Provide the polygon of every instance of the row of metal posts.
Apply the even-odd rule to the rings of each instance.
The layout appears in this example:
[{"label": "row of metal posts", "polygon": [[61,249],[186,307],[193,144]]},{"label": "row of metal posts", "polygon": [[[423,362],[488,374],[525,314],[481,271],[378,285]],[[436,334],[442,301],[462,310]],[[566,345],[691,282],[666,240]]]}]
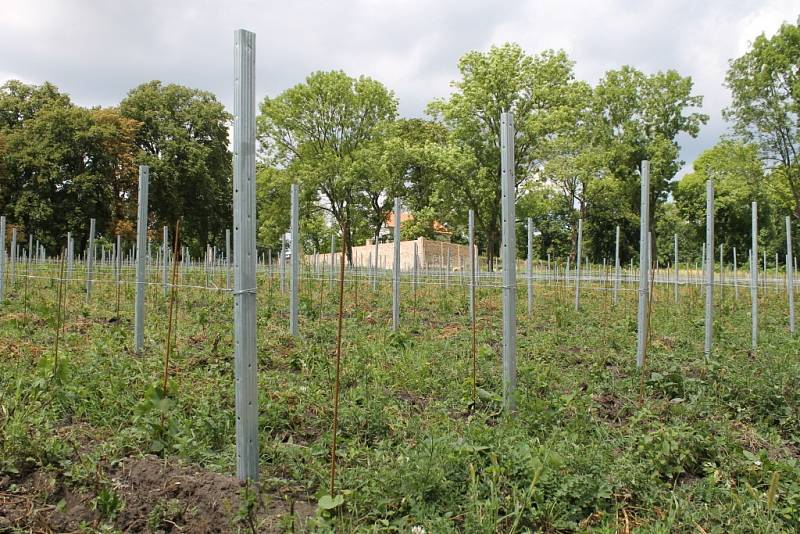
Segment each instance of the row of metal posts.
[{"label": "row of metal posts", "polygon": [[[240,479],[257,480],[258,464],[255,304],[257,256],[255,246],[255,65],[255,34],[238,29],[235,35],[234,158],[234,234],[233,238],[234,278],[234,317],[237,453],[237,473]],[[513,116],[509,113],[501,113],[502,259],[503,263],[503,396],[505,408],[511,412],[516,407],[516,263],[514,133]],[[650,271],[649,202],[649,161],[643,161],[641,172],[640,256],[637,343],[637,366],[643,366],[647,332],[648,276]],[[148,246],[146,233],[149,169],[145,166],[139,166],[139,210],[137,224],[135,332],[135,349],[140,352],[143,347],[145,276]],[[299,278],[299,224],[297,183],[292,185],[291,257],[291,298],[290,329],[293,335],[297,334],[297,294]],[[711,351],[714,270],[713,261],[704,261],[706,306],[704,354],[709,358]],[[394,247],[392,324],[394,331],[400,327],[400,224],[394,225]],[[757,270],[752,267],[757,254],[757,205],[752,203],[751,295],[753,310],[753,348],[757,346]],[[707,181],[706,242],[703,256],[710,259],[714,247],[713,182]],[[790,329],[794,333],[793,282],[790,221],[787,216],[787,283],[789,287]],[[575,267],[575,308],[579,309],[582,248],[582,219],[579,219],[577,253]],[[89,251],[87,258],[87,297],[91,294],[93,278],[95,223],[93,218],[90,222]],[[5,216],[0,219],[0,299],[3,295],[5,274]],[[528,219],[528,313],[532,308],[532,222]],[[470,271],[477,272],[474,254],[474,214],[470,209],[469,218]],[[614,301],[618,298],[620,265],[619,256],[619,226],[616,230]],[[166,268],[169,255],[167,227],[163,233],[162,276],[166,293]],[[469,303],[471,314],[475,309],[475,275],[470,282]],[[675,297],[677,301],[678,267],[678,246],[675,238]],[[226,280],[230,257],[230,234],[226,233]],[[115,279],[119,282],[120,258],[118,237]],[[72,243],[71,234],[68,238],[68,255],[71,271]],[[400,201],[399,197],[395,201],[395,214],[399,223]],[[284,241],[282,237],[281,271],[285,262]],[[331,236],[331,260],[335,251],[335,236]],[[332,284],[333,265],[331,261],[330,279]]]}]

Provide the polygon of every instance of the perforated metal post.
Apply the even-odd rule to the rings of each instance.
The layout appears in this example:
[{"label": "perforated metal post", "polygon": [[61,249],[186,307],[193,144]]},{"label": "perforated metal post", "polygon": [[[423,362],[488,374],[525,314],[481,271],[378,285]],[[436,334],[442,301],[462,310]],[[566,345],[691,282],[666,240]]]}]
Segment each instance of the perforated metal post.
[{"label": "perforated metal post", "polygon": [[[72,238],[71,232],[67,232],[67,254],[66,263],[67,279],[71,281],[73,273],[74,251],[74,241]],[[30,257],[30,247],[28,253]]]},{"label": "perforated metal post", "polygon": [[751,249],[749,261],[750,279],[751,307],[751,341],[753,350],[757,350],[758,336],[758,240],[757,202],[752,202],[751,207]]},{"label": "perforated metal post", "polygon": [[706,180],[706,263],[705,282],[706,286],[705,299],[705,328],[704,353],[706,360],[710,357],[712,349],[713,319],[713,315],[714,253],[714,185],[712,180]]},{"label": "perforated metal post", "polygon": [[291,186],[291,235],[290,252],[291,256],[290,303],[290,333],[293,337],[298,335],[299,277],[299,242],[300,238],[299,233],[299,185],[294,182]]},{"label": "perforated metal post", "polygon": [[258,416],[256,306],[256,270],[257,266],[256,233],[255,156],[255,33],[240,29],[235,32],[235,57],[233,148],[234,265],[234,332],[237,475],[240,480],[258,480]]},{"label": "perforated metal post", "polygon": [[330,258],[329,271],[329,290],[332,291],[333,289],[334,267],[335,261],[334,257],[336,249],[336,240],[335,233],[332,233],[331,238],[330,249],[330,253],[329,260]]},{"label": "perforated metal post", "polygon": [[121,235],[116,233],[116,241],[114,261],[115,275],[115,282],[118,287],[121,281],[122,258],[121,239]]},{"label": "perforated metal post", "polygon": [[373,268],[372,287],[373,291],[377,291],[377,286],[379,263],[379,237],[377,234],[374,239],[374,255]]},{"label": "perforated metal post", "polygon": [[[678,292],[679,276],[679,267],[678,244],[678,236],[676,232],[674,235],[674,302],[678,304],[679,296]],[[734,251],[734,258],[735,256],[735,249]]]},{"label": "perforated metal post", "polygon": [[527,271],[527,312],[529,317],[531,316],[533,303],[533,283],[532,285],[533,277],[532,267],[533,241],[533,227],[532,218],[527,218],[527,266],[526,264]]},{"label": "perforated metal post", "polygon": [[149,181],[149,167],[145,165],[140,165],[139,172],[137,230],[136,271],[136,286],[134,332],[134,346],[137,353],[142,351],[144,343],[145,304],[146,282],[147,240],[148,197]]},{"label": "perforated metal post", "polygon": [[168,241],[169,243],[168,227],[164,226],[162,230],[162,249],[161,253],[162,265],[162,278],[163,296],[166,297],[168,292],[168,268],[169,248]]},{"label": "perforated metal post", "polygon": [[16,265],[18,261],[17,233],[16,226],[12,228],[12,234],[10,256],[10,278],[13,284],[16,285]]},{"label": "perforated metal post", "polygon": [[794,293],[793,256],[791,230],[791,218],[787,215],[785,219],[786,231],[786,240],[787,244],[786,265],[787,288],[789,311],[789,328],[791,333],[795,334],[795,316]]},{"label": "perforated metal post", "polygon": [[582,257],[582,244],[583,222],[582,218],[578,218],[578,226],[577,247],[575,265],[575,283],[574,306],[575,311],[578,311],[580,306],[580,281]]},{"label": "perforated metal post", "polygon": [[500,130],[502,213],[503,296],[503,394],[504,406],[507,411],[514,411],[516,407],[516,279],[515,192],[514,126],[512,113],[504,112],[501,116],[501,126]]},{"label": "perforated metal post", "polygon": [[615,268],[614,283],[613,302],[616,304],[618,301],[618,295],[620,283],[620,272],[621,268],[620,261],[620,227],[621,226],[617,225],[615,235]]},{"label": "perforated metal post", "polygon": [[736,247],[733,247],[733,278],[735,294],[735,299],[738,300],[739,296],[738,273],[737,252]]},{"label": "perforated metal post", "polygon": [[91,301],[91,295],[93,283],[95,256],[95,243],[96,221],[93,217],[90,220],[90,230],[88,243],[88,247],[86,253],[86,292],[87,302]]},{"label": "perforated metal post", "polygon": [[230,290],[231,286],[231,234],[230,229],[225,229],[225,251],[226,273],[226,289]]},{"label": "perforated metal post", "polygon": [[395,223],[394,232],[394,252],[392,282],[392,327],[393,331],[398,331],[400,323],[400,230],[401,222],[400,209],[401,207],[399,198],[395,198],[394,219]]},{"label": "perforated metal post", "polygon": [[285,240],[285,233],[281,233],[281,249],[279,261],[279,265],[280,289],[281,293],[285,293],[286,264],[285,257],[286,253]]},{"label": "perforated metal post", "polygon": [[474,311],[475,286],[476,266],[476,255],[474,251],[474,211],[469,209],[468,216],[468,246],[470,276],[469,307],[470,317],[473,317]]},{"label": "perforated metal post", "polygon": [[0,304],[4,299],[4,292],[5,290],[4,285],[5,281],[6,245],[6,216],[0,216]]},{"label": "perforated metal post", "polygon": [[647,338],[647,323],[646,318],[649,293],[648,287],[649,257],[650,248],[648,243],[649,223],[649,193],[650,163],[647,159],[641,163],[640,218],[639,284],[637,323],[637,368],[643,367]]},{"label": "perforated metal post", "polygon": [[417,241],[414,241],[413,248],[412,283],[413,288],[416,292],[418,285],[418,271],[419,267],[418,262],[418,245]]}]

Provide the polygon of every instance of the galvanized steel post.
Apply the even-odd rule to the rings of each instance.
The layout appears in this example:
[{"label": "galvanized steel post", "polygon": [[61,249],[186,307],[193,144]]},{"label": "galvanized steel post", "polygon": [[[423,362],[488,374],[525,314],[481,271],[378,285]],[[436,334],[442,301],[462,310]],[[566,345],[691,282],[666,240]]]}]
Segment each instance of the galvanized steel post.
[{"label": "galvanized steel post", "polygon": [[578,218],[578,226],[577,247],[575,265],[575,284],[574,305],[575,311],[579,311],[580,301],[580,282],[581,270],[582,248],[582,242],[583,222],[582,218]]},{"label": "galvanized steel post", "polygon": [[415,240],[413,245],[413,262],[412,283],[413,289],[416,290],[418,286],[418,250],[417,241]]},{"label": "galvanized steel post", "polygon": [[532,265],[533,231],[532,218],[528,218],[527,221],[527,293],[527,312],[529,317],[532,313],[533,299],[533,291],[532,282],[533,278]]},{"label": "galvanized steel post", "polygon": [[16,285],[16,264],[18,261],[17,238],[17,230],[16,226],[12,228],[12,235],[10,257],[10,278],[13,284]]},{"label": "galvanized steel post", "polygon": [[620,271],[621,267],[620,262],[620,227],[621,226],[617,225],[615,234],[615,276],[614,283],[613,302],[616,304],[618,301],[618,295],[620,283]]},{"label": "galvanized steel post", "polygon": [[116,233],[116,242],[114,262],[115,272],[115,281],[117,286],[119,286],[121,281],[122,258],[121,239],[121,235]]},{"label": "galvanized steel post", "polygon": [[394,216],[394,250],[392,286],[392,327],[393,331],[398,331],[400,323],[400,228],[401,224],[400,207],[400,199],[395,197]]},{"label": "galvanized steel post", "polygon": [[162,278],[163,294],[166,298],[168,291],[168,269],[169,247],[168,243],[169,239],[168,234],[168,227],[164,226],[162,230],[162,249],[161,253],[162,259]]},{"label": "galvanized steel post", "polygon": [[713,315],[714,253],[714,185],[712,180],[706,180],[706,271],[705,275],[706,279],[705,308],[705,330],[704,353],[706,360],[710,357],[712,349]]},{"label": "galvanized steel post", "polygon": [[330,246],[330,252],[329,277],[329,289],[331,292],[333,288],[333,284],[334,264],[335,264],[334,257],[335,252],[336,248],[336,239],[335,234],[332,229],[331,241]]},{"label": "galvanized steel post", "polygon": [[137,353],[142,351],[144,342],[145,301],[146,283],[147,239],[148,200],[149,178],[149,167],[145,165],[140,165],[139,172],[137,231],[136,280],[135,314],[134,323],[134,346]]},{"label": "galvanized steel post", "polygon": [[0,216],[0,302],[2,302],[4,298],[5,267],[6,257],[5,247],[6,235],[6,216]]},{"label": "galvanized steel post", "polygon": [[[68,282],[72,277],[73,273],[74,249],[74,240],[72,239],[71,232],[67,232],[67,253],[66,264],[67,278]],[[30,257],[30,248],[28,254]]]},{"label": "galvanized steel post", "polygon": [[298,313],[299,265],[299,191],[299,185],[294,182],[291,186],[291,241],[290,245],[291,263],[290,296],[290,333],[293,337],[298,335]]},{"label": "galvanized steel post", "polygon": [[476,255],[474,251],[474,211],[469,209],[468,216],[468,247],[470,275],[469,308],[470,317],[474,316],[475,283],[476,271]]},{"label": "galvanized steel post", "polygon": [[650,163],[647,159],[641,163],[640,218],[639,288],[638,295],[637,330],[637,369],[643,366],[647,340],[647,307],[649,294],[648,283],[648,276],[650,260],[649,255],[650,246],[648,242],[649,224],[649,193]]},{"label": "galvanized steel post", "polygon": [[515,218],[515,196],[516,198],[514,143],[515,132],[512,114],[504,111],[501,115],[500,142],[501,160],[502,224],[503,282],[503,392],[504,408],[508,411],[514,411],[516,407],[516,253]]},{"label": "galvanized steel post", "polygon": [[230,290],[231,286],[231,233],[230,229],[225,229],[225,247],[226,275],[226,289]]},{"label": "galvanized steel post", "polygon": [[750,275],[751,311],[751,335],[752,349],[757,350],[758,334],[758,239],[757,202],[752,202],[751,207],[751,249],[749,265]]},{"label": "galvanized steel post", "polygon": [[92,217],[90,220],[90,229],[88,245],[86,253],[86,290],[87,302],[90,301],[93,282],[95,255],[95,236],[96,220]]},{"label": "galvanized steel post", "polygon": [[735,294],[735,299],[738,300],[739,296],[738,277],[738,273],[737,252],[736,247],[733,247],[733,279]]},{"label": "galvanized steel post", "polygon": [[279,261],[279,267],[280,289],[281,293],[285,293],[285,283],[286,267],[285,256],[286,252],[285,248],[285,231],[281,235],[281,249]]},{"label": "galvanized steel post", "polygon": [[795,334],[795,317],[794,294],[793,265],[792,239],[791,234],[791,218],[787,215],[785,219],[786,229],[787,252],[786,257],[786,267],[787,287],[789,311],[789,328],[791,333]]},{"label": "galvanized steel post", "polygon": [[674,302],[678,304],[679,297],[678,293],[679,275],[679,267],[678,244],[678,236],[676,232],[674,235]]},{"label": "galvanized steel post", "polygon": [[235,32],[233,156],[234,258],[234,332],[237,475],[239,479],[256,481],[258,477],[258,444],[257,335],[256,324],[256,206],[255,183],[255,33],[240,29]]},{"label": "galvanized steel post", "polygon": [[374,249],[373,272],[372,282],[372,286],[373,292],[377,290],[378,271],[379,265],[379,236],[377,235],[375,236]]}]

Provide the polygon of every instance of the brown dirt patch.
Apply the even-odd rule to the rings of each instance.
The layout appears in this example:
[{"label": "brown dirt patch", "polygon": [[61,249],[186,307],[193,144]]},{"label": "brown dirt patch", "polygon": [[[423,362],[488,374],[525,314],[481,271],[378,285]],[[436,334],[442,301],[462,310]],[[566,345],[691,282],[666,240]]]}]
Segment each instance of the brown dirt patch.
[{"label": "brown dirt patch", "polygon": [[460,327],[458,324],[451,324],[446,325],[442,327],[438,333],[437,338],[440,339],[447,339],[452,337],[458,334]]},{"label": "brown dirt patch", "polygon": [[624,401],[619,397],[613,393],[609,392],[604,392],[598,394],[592,395],[592,399],[596,404],[594,410],[598,418],[614,424],[622,424],[627,420],[628,416]]},{"label": "brown dirt patch", "polygon": [[[147,532],[224,533],[237,531],[235,518],[240,507],[241,486],[236,478],[152,456],[127,458],[106,472],[107,487],[121,498],[123,504],[113,521],[114,528],[126,533]],[[70,489],[55,475],[39,470],[21,481],[0,480],[0,533],[13,528],[34,532],[79,532],[82,524],[98,526],[103,521],[94,505],[95,494]],[[292,492],[261,494],[261,503],[254,517],[258,532],[278,533],[294,519],[295,531],[304,532],[307,519],[315,513],[315,506],[302,496]]]}]

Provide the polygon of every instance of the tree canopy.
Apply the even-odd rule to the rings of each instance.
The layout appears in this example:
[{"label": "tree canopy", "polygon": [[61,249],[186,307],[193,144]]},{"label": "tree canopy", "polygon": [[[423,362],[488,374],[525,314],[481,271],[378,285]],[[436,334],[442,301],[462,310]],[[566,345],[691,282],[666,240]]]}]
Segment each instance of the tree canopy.
[{"label": "tree canopy", "polygon": [[232,175],[231,154],[228,148],[228,125],[231,118],[212,93],[173,84],[164,85],[159,81],[150,81],[131,90],[120,105],[121,115],[138,121],[141,125],[134,140],[138,148],[137,163],[150,165],[150,212],[157,225],[173,225],[182,218],[182,234],[196,251],[203,250],[209,241],[216,241],[230,225],[232,214]]},{"label": "tree canopy", "polygon": [[725,115],[733,124],[735,133],[745,141],[755,143],[766,167],[784,178],[792,194],[794,217],[800,217],[800,164],[797,160],[800,144],[798,136],[800,124],[800,48],[800,25],[784,23],[773,37],[768,38],[763,34],[756,38],[749,51],[742,56],[731,61],[725,82],[732,95],[732,105],[725,110]]},{"label": "tree canopy", "polygon": [[[289,192],[292,183],[300,184],[303,245],[308,252],[326,250],[331,234],[344,235],[352,262],[352,246],[383,235],[381,231],[397,197],[414,217],[402,235],[437,237],[434,227],[442,224],[453,241],[464,242],[468,210],[475,210],[478,246],[492,264],[500,241],[500,112],[509,111],[514,114],[517,215],[521,233],[529,216],[536,228],[535,253],[540,257],[575,257],[577,219],[584,218],[584,251],[597,262],[613,254],[616,225],[621,228],[623,261],[638,254],[640,162],[651,161],[651,229],[659,261],[668,261],[672,234],[678,234],[682,249],[696,255],[704,236],[704,181],[716,182],[718,239],[726,249],[747,247],[750,201],[758,200],[762,244],[771,253],[785,250],[783,215],[800,216],[800,168],[797,163],[800,92],[800,30],[796,24],[783,24],[773,36],[760,35],[742,56],[732,60],[724,82],[733,98],[725,113],[732,130],[698,157],[691,172],[677,180],[682,167],[680,140],[696,136],[708,119],[691,78],[669,68],[651,73],[626,64],[609,70],[593,83],[577,78],[574,61],[561,49],[529,53],[513,42],[463,54],[458,63],[458,75],[448,96],[428,102],[425,118],[400,117],[396,94],[378,80],[334,70],[312,72],[303,81],[261,101],[257,120],[258,156],[257,178],[258,244],[276,250],[289,225]],[[84,241],[90,218],[96,218],[100,235],[133,238],[138,163],[151,166],[150,229],[183,221],[183,236],[196,253],[210,243],[221,244],[231,218],[231,155],[228,134],[232,117],[210,92],[154,80],[133,88],[115,108],[83,108],[51,84],[31,85],[11,80],[0,87],[0,210],[23,235],[31,233],[53,252],[62,246],[67,230]]]}]

